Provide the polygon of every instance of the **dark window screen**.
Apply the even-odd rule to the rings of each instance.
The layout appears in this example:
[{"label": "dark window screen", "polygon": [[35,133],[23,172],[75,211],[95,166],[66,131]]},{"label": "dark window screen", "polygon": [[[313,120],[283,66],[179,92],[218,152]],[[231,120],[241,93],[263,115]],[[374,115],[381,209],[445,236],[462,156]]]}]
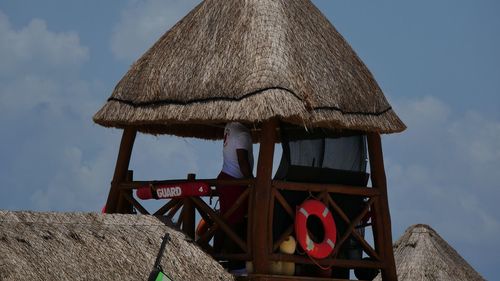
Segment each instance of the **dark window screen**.
[{"label": "dark window screen", "polygon": [[293,136],[288,135],[286,131],[282,129],[282,143],[283,153],[279,167],[275,177],[277,179],[287,179],[292,180],[296,175],[292,175],[296,171],[302,171],[302,174],[311,172],[315,173],[320,171],[324,174],[330,171],[337,171],[359,172],[366,173],[367,158],[366,137],[363,135],[356,135],[340,137],[321,132],[310,133],[305,131],[298,133],[295,131]]},{"label": "dark window screen", "polygon": [[348,137],[330,138],[293,140],[283,144],[289,147],[282,150],[287,153],[290,160],[288,164],[296,166],[303,166],[321,168],[327,168],[352,171],[366,172],[366,146],[364,136],[350,136]]}]

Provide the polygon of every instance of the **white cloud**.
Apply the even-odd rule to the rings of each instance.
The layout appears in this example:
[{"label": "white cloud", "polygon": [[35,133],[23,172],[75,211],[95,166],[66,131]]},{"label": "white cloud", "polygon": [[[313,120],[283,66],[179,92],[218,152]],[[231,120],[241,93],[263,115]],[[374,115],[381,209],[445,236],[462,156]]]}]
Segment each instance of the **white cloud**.
[{"label": "white cloud", "polygon": [[88,162],[84,160],[83,150],[75,146],[69,146],[69,144],[64,148],[60,148],[61,153],[56,153],[59,162],[58,165],[60,169],[56,170],[52,175],[46,186],[35,190],[30,199],[34,209],[43,210],[90,210],[99,211],[105,203],[109,189],[109,185],[104,183],[109,183],[113,167],[112,159],[116,157],[111,151],[102,151],[93,158],[88,160]]},{"label": "white cloud", "polygon": [[[88,48],[80,44],[78,34],[74,32],[56,32],[49,30],[44,20],[33,19],[25,26],[17,29],[12,26],[5,14],[0,11],[0,126],[3,132],[0,136],[1,143],[0,152],[0,177],[10,185],[9,194],[0,198],[2,207],[34,209],[34,210],[91,209],[107,189],[103,187],[104,173],[109,177],[113,156],[107,155],[103,148],[111,139],[96,140],[94,136],[97,127],[92,125],[91,116],[97,108],[97,101],[90,95],[94,91],[101,91],[103,86],[80,79],[79,69],[89,58]],[[101,187],[104,191],[95,189]]]},{"label": "white cloud", "polygon": [[[395,102],[396,109],[408,126],[408,130],[401,134],[385,138],[384,145],[393,219],[399,232],[411,224],[418,223],[428,223],[450,241],[467,245],[477,245],[486,240],[493,240],[500,235],[500,216],[498,212],[496,199],[500,198],[500,184],[497,170],[500,165],[500,120],[490,119],[478,112],[469,112],[463,113],[455,112],[443,102],[432,96],[414,100]],[[500,248],[500,242],[493,242],[492,247]]]},{"label": "white cloud", "polygon": [[70,107],[81,114],[82,108],[88,109],[89,93],[87,82],[80,80],[78,76],[78,70],[83,63],[89,59],[88,47],[81,45],[78,34],[74,32],[54,32],[48,29],[45,21],[40,19],[33,19],[27,25],[16,30],[11,24],[4,13],[0,11],[0,64],[0,109],[4,117],[14,118],[12,115],[23,116],[28,112],[37,108],[54,111],[68,110]]},{"label": "white cloud", "polygon": [[450,135],[456,140],[457,147],[467,158],[471,159],[474,164],[487,165],[492,165],[500,163],[500,123],[484,118],[479,112],[467,112],[460,120],[460,122],[455,122],[450,126],[449,131]]},{"label": "white cloud", "polygon": [[48,30],[45,20],[34,19],[26,26],[16,31],[10,23],[6,15],[0,11],[0,45],[0,75],[15,74],[20,69],[28,70],[31,68],[36,68],[40,64],[44,66],[44,70],[55,69],[66,69],[79,66],[89,58],[89,53],[88,48],[80,45],[79,36],[74,32],[65,32],[57,33]]},{"label": "white cloud", "polygon": [[174,178],[183,179],[189,173],[197,172],[200,168],[198,158],[190,144],[180,138],[168,136],[163,136],[157,137],[139,134],[136,139],[132,156],[130,168],[134,170],[135,175],[141,178],[152,179],[170,179]]},{"label": "white cloud", "polygon": [[114,31],[110,43],[112,52],[117,59],[129,61],[135,60],[143,53],[163,34],[200,2],[200,0],[147,0],[143,1],[131,0],[127,8],[121,13],[121,18],[119,22],[113,29]]}]

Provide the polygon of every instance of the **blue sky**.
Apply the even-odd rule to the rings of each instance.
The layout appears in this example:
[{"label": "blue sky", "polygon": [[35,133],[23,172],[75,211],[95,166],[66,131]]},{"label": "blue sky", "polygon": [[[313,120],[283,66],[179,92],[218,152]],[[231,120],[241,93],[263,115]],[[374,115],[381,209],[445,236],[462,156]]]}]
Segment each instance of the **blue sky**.
[{"label": "blue sky", "polygon": [[[494,0],[390,1],[337,1],[315,0],[316,4],[344,36],[371,70],[396,111],[409,127],[404,133],[383,137],[394,237],[399,237],[407,226],[417,223],[428,223],[488,280],[500,280],[500,271],[496,268],[500,261],[500,213],[497,208],[500,192],[498,169],[500,165],[500,88],[500,2]],[[118,81],[132,63],[164,32],[192,8],[199,1],[187,0],[68,1],[56,0],[0,1],[0,131],[0,209],[54,211],[95,211],[101,208],[106,197],[116,157],[120,136],[120,130],[102,128],[92,123],[91,117],[105,101]],[[131,165],[137,179],[183,178],[189,172],[195,172],[201,177],[215,177],[221,166],[220,143],[163,136],[157,137],[138,135]]]}]

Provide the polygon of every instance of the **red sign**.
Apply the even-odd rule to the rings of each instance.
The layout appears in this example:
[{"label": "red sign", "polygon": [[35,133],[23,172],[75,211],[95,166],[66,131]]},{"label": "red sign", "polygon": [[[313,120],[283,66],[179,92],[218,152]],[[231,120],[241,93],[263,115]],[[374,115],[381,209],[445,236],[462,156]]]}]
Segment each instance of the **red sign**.
[{"label": "red sign", "polygon": [[203,182],[180,182],[178,183],[167,184],[153,185],[145,186],[138,188],[136,193],[139,198],[144,200],[151,199],[161,199],[178,198],[194,196],[205,196],[210,194],[210,187],[207,183]]}]

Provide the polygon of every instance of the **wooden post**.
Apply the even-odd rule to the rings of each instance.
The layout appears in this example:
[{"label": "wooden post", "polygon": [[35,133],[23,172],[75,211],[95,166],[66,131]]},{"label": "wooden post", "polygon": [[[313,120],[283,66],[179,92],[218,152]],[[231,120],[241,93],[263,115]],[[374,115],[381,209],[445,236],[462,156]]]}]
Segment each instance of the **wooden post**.
[{"label": "wooden post", "polygon": [[[195,235],[195,209],[193,203],[189,197],[187,197],[183,199],[182,220],[182,230],[185,234],[194,239]],[[187,179],[187,180],[191,181],[195,180],[195,174],[188,174]]]},{"label": "wooden post", "polygon": [[252,234],[252,247],[254,270],[254,274],[268,274],[270,268],[269,257],[272,250],[268,237],[271,233],[268,222],[271,218],[269,212],[270,208],[272,175],[273,160],[275,143],[277,138],[277,134],[276,130],[278,122],[275,118],[263,123],[260,134],[260,149],[259,153],[255,187],[252,205],[253,209]]},{"label": "wooden post", "polygon": [[120,193],[119,184],[125,180],[127,173],[131,155],[133,146],[135,139],[137,131],[133,128],[128,127],[124,129],[121,141],[118,155],[117,159],[113,178],[111,183],[111,187],[109,192],[105,209],[106,213],[120,213],[125,211],[118,209],[118,204]]},{"label": "wooden post", "polygon": [[388,200],[386,177],[384,166],[383,155],[380,135],[376,133],[371,133],[367,135],[370,164],[372,186],[380,191],[380,195],[374,205],[375,217],[374,232],[376,247],[381,250],[381,258],[383,259],[384,267],[382,270],[382,280],[387,281],[397,281],[397,276],[393,251],[392,244],[391,224]]},{"label": "wooden post", "polygon": [[[134,197],[133,196],[133,190],[131,189],[127,189],[125,190],[121,190],[119,191],[120,193],[117,206],[118,213],[133,213],[134,211],[134,207],[126,198],[126,196],[130,198]],[[124,181],[127,182],[132,182],[133,180],[133,172],[132,170],[128,170],[125,177]]]}]

